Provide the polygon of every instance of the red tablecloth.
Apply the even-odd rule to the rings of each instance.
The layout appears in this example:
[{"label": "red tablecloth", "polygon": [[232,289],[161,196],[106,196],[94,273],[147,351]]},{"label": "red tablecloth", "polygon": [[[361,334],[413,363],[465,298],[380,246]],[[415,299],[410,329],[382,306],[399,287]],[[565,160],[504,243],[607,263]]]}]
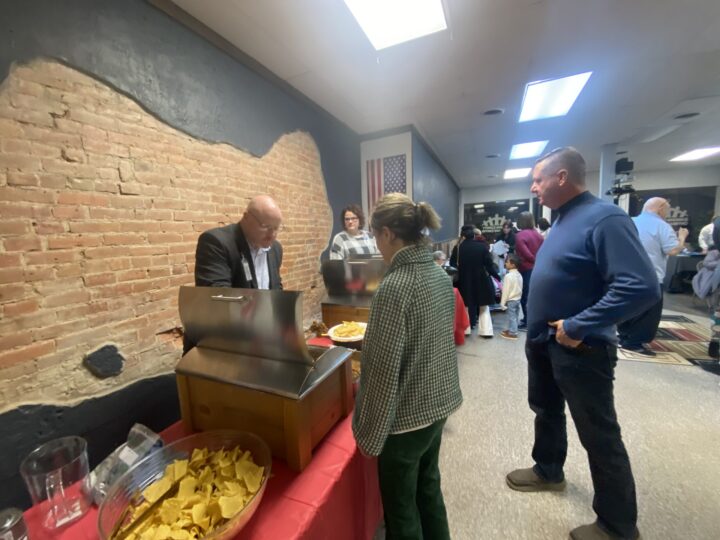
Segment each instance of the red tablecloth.
[{"label": "red tablecloth", "polygon": [[[273,460],[273,467],[263,500],[248,526],[237,536],[237,540],[281,540],[292,539],[323,540],[329,538],[339,538],[351,540],[371,540],[382,515],[375,460],[363,457],[357,449],[351,430],[351,415],[338,424],[315,449],[310,465],[301,473],[292,472],[283,461]],[[37,508],[30,508],[24,515],[30,534],[30,540],[98,540],[97,525],[97,508],[93,507],[82,519],[52,535],[42,528]],[[163,439],[169,443],[188,434],[179,421],[162,433]]]}]

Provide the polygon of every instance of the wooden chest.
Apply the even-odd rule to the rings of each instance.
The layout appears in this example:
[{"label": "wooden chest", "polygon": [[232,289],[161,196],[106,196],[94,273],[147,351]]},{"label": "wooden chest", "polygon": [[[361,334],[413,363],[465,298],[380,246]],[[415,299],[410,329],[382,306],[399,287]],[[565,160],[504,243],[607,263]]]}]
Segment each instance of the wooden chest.
[{"label": "wooden chest", "polygon": [[[286,461],[292,470],[301,471],[311,462],[312,450],[339,420],[347,416],[353,409],[352,373],[349,350],[336,348],[348,352],[342,363],[308,391],[297,398],[283,395],[234,383],[208,374],[219,371],[211,366],[202,374],[176,372],[182,420],[189,429],[199,431],[224,428],[250,431],[263,438],[272,450],[273,456]],[[223,359],[215,350],[211,361],[223,360],[235,362],[242,361],[237,358]]]},{"label": "wooden chest", "polygon": [[326,326],[329,328],[345,321],[368,322],[370,309],[364,306],[346,305],[335,303],[322,302],[321,306],[322,312],[322,319]]}]

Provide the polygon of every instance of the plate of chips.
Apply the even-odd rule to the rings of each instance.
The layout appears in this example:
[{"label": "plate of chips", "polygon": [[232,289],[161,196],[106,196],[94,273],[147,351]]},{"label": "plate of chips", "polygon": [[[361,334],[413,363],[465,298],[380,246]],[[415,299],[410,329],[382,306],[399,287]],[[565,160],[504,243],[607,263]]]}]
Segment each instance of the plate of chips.
[{"label": "plate of chips", "polygon": [[271,451],[265,442],[254,434],[231,430],[218,430],[198,433],[172,443],[153,453],[135,465],[111,487],[99,510],[98,521],[99,536],[103,540],[222,540],[234,538],[251,518],[261,501],[270,472],[272,461]]},{"label": "plate of chips", "polygon": [[347,347],[360,349],[363,341],[367,324],[363,322],[345,321],[343,323],[332,327],[328,331],[328,336],[335,344]]}]

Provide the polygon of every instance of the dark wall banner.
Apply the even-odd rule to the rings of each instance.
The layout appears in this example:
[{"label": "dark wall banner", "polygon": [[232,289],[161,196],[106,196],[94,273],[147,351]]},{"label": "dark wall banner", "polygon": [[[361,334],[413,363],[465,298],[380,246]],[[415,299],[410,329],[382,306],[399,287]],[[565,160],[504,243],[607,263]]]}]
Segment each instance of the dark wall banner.
[{"label": "dark wall banner", "polygon": [[661,197],[667,199],[671,207],[667,220],[676,230],[680,227],[685,227],[689,229],[688,241],[694,249],[698,247],[698,235],[702,227],[711,222],[715,206],[716,187],[695,187],[692,188],[663,189],[636,191],[630,200],[629,212],[631,216],[636,216],[640,213],[645,202],[651,197]]},{"label": "dark wall banner", "polygon": [[496,234],[501,231],[503,222],[509,218],[515,224],[521,212],[529,210],[528,205],[528,199],[511,200],[487,202],[464,204],[464,224],[472,224],[479,228],[489,240],[493,240]]}]

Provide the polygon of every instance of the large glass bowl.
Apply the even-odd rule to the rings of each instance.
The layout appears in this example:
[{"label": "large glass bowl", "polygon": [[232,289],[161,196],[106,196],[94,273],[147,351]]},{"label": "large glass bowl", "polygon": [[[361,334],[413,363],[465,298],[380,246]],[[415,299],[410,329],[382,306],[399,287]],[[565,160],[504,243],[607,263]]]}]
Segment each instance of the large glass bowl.
[{"label": "large glass bowl", "polygon": [[211,451],[223,449],[231,449],[237,446],[251,452],[254,463],[265,468],[260,487],[248,504],[224,524],[202,538],[209,540],[233,539],[251,518],[261,502],[270,473],[272,461],[271,451],[264,441],[252,433],[230,430],[217,430],[198,433],[176,441],[154,452],[136,464],[111,487],[99,510],[98,529],[101,540],[110,540],[119,520],[129,520],[129,513],[125,511],[131,503],[136,507],[143,499],[141,493],[146,487],[163,476],[166,466],[176,460],[189,459],[195,448],[206,448]]}]

